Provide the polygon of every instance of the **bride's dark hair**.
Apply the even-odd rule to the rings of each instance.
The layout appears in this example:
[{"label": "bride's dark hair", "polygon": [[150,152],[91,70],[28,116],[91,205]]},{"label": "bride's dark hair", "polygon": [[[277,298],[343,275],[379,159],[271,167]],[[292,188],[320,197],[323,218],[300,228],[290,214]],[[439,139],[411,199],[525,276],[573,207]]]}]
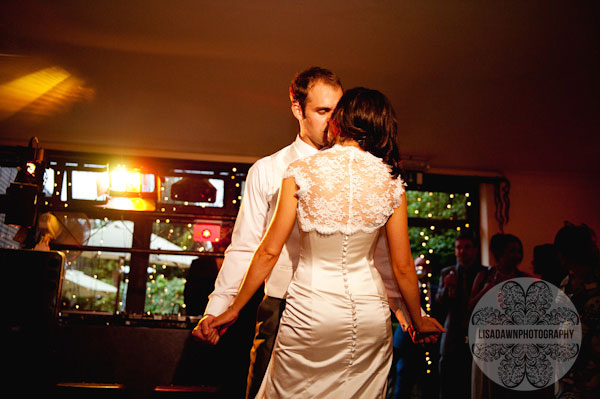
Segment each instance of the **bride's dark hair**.
[{"label": "bride's dark hair", "polygon": [[346,91],[341,98],[332,114],[329,127],[332,134],[330,146],[334,144],[335,138],[339,136],[341,140],[352,139],[356,141],[362,149],[380,158],[390,166],[392,175],[395,179],[400,173],[400,156],[397,143],[397,122],[393,108],[387,97],[379,91],[362,87],[356,87]]}]

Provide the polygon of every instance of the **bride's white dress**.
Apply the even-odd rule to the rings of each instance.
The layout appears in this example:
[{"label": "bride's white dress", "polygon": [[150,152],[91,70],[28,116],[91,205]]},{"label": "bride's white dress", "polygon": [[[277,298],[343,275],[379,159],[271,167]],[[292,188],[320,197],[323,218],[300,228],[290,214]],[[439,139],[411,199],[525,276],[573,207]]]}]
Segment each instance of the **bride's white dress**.
[{"label": "bride's white dress", "polygon": [[381,228],[400,202],[404,188],[401,179],[392,179],[387,166],[378,158],[355,147],[337,145],[329,149],[292,163],[283,177],[293,177],[298,187],[298,221],[300,229],[301,248],[299,264],[287,292],[286,303],[271,360],[257,398],[317,398],[321,399],[384,398],[387,378],[392,358],[392,336],[389,308],[383,282],[373,262],[373,254]]}]

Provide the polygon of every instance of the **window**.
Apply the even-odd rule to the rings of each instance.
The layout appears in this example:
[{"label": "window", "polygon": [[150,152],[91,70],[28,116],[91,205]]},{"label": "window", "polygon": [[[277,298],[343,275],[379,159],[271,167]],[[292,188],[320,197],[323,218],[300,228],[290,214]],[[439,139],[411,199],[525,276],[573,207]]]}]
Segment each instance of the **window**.
[{"label": "window", "polygon": [[407,194],[407,209],[411,226],[409,232],[411,247],[414,256],[420,256],[429,260],[435,259],[438,264],[446,266],[452,263],[454,257],[453,252],[453,244],[460,232],[472,229],[472,221],[469,212],[473,205],[471,192],[459,193],[454,193],[412,190],[408,189]]},{"label": "window", "polygon": [[[93,250],[80,250],[65,249],[66,262],[62,293],[61,310],[77,310],[111,312],[124,312],[124,300],[127,290],[127,274],[131,258],[130,254],[126,249],[131,248],[132,244],[134,223],[130,220],[89,219],[84,213],[57,212],[45,215],[57,219],[60,227],[58,234],[54,240],[55,245],[71,245],[97,248]],[[109,250],[116,248],[124,248],[118,252]]]},{"label": "window", "polygon": [[434,297],[441,269],[455,263],[454,248],[454,242],[460,233],[470,233],[477,240],[479,223],[478,188],[478,179],[468,177],[422,174],[416,178],[419,173],[409,173],[408,177],[407,198],[407,209],[409,220],[409,238],[421,289],[421,295],[423,307],[427,312],[434,311]]},{"label": "window", "polygon": [[[191,266],[201,264],[216,267],[229,243],[242,196],[246,174],[250,165],[146,158],[121,158],[114,160],[108,155],[47,151],[48,163],[38,213],[50,218],[57,227],[51,248],[63,250],[67,256],[62,295],[62,312],[119,312],[164,315],[186,315],[188,311],[184,293]],[[475,178],[412,173],[406,174],[410,240],[413,256],[424,261],[421,277],[436,283],[441,268],[454,262],[453,243],[459,233],[478,227],[478,183]],[[115,181],[110,172],[117,170],[117,164],[123,180]],[[8,174],[13,168],[1,168],[7,182],[15,177]],[[2,238],[8,226],[2,225]],[[11,245],[3,241],[2,246]]]},{"label": "window", "polygon": [[186,313],[184,290],[190,266],[199,259],[220,259],[230,240],[242,193],[244,179],[249,165],[156,159],[114,159],[102,155],[47,151],[48,162],[39,213],[50,225],[36,227],[51,228],[55,235],[50,248],[64,251],[66,255],[65,275],[63,279],[61,312],[121,312],[165,315]]}]

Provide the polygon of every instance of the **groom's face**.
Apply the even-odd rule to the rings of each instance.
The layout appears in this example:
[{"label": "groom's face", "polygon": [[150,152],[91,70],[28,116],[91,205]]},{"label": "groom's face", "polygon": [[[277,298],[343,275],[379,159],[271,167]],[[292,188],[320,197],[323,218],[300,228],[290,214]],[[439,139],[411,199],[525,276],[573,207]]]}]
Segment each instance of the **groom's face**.
[{"label": "groom's face", "polygon": [[327,132],[329,120],[334,109],[343,93],[340,87],[321,82],[317,82],[309,89],[304,109],[305,112],[295,113],[300,123],[300,135],[301,139],[316,148],[320,148],[325,144],[327,137]]}]

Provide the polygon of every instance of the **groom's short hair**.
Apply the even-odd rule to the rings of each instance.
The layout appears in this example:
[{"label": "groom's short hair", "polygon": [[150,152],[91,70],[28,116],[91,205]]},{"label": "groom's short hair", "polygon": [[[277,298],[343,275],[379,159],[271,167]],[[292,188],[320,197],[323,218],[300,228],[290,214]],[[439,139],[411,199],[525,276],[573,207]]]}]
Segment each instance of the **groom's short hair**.
[{"label": "groom's short hair", "polygon": [[309,90],[310,90],[315,83],[320,82],[343,89],[341,81],[339,77],[331,71],[327,69],[315,66],[307,69],[295,75],[290,85],[289,90],[290,99],[292,103],[298,102],[303,112],[304,112]]}]

